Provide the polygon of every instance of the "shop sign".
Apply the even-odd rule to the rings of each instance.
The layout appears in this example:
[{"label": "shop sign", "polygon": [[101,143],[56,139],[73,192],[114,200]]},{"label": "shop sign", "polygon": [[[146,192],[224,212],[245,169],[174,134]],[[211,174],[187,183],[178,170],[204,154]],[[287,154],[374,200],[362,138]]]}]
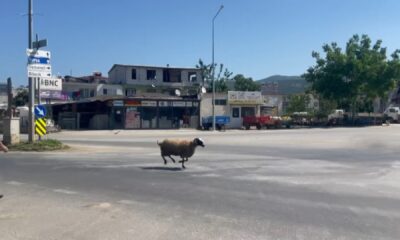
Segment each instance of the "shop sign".
[{"label": "shop sign", "polygon": [[231,104],[250,105],[264,104],[263,103],[263,99],[261,93],[262,92],[254,91],[228,91],[228,103]]},{"label": "shop sign", "polygon": [[125,100],[125,106],[141,106],[141,102],[138,100]]},{"label": "shop sign", "polygon": [[141,106],[151,107],[155,107],[157,106],[157,102],[155,101],[142,101],[141,104]]},{"label": "shop sign", "polygon": [[168,107],[172,106],[172,102],[166,101],[159,101],[159,107]]},{"label": "shop sign", "polygon": [[199,103],[197,102],[193,102],[193,107],[198,107]]},{"label": "shop sign", "polygon": [[174,107],[185,107],[186,106],[185,102],[181,101],[174,101],[173,104]]},{"label": "shop sign", "polygon": [[186,102],[186,106],[188,107],[192,107],[193,105],[193,103],[191,102]]},{"label": "shop sign", "polygon": [[121,100],[114,100],[113,102],[113,106],[116,107],[123,107],[124,106],[124,102]]}]

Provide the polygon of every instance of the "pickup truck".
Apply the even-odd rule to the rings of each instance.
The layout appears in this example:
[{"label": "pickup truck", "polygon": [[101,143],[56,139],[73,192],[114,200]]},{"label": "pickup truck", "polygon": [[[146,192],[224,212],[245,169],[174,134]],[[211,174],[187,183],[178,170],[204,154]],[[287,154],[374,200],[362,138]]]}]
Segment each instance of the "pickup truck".
[{"label": "pickup truck", "polygon": [[[215,120],[215,125],[217,130],[225,130],[227,125],[230,123],[230,117],[228,116],[215,116],[216,122]],[[203,129],[208,130],[211,128],[212,128],[213,122],[213,116],[208,116],[210,117],[203,117],[202,120],[202,125]]]},{"label": "pickup truck", "polygon": [[268,116],[247,116],[243,117],[243,125],[246,130],[248,130],[253,126],[254,126],[259,130],[263,128],[273,128],[271,127],[280,128],[282,123],[280,119],[280,118],[270,116],[266,115]]}]

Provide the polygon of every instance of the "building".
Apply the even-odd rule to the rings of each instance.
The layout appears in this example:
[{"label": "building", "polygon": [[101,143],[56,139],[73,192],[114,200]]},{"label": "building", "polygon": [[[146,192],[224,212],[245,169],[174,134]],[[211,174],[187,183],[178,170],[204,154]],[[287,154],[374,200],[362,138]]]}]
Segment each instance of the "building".
[{"label": "building", "polygon": [[175,96],[167,96],[154,93],[146,93],[134,97],[116,96],[101,96],[65,103],[59,103],[48,105],[53,120],[63,129],[74,129],[78,130],[95,129],[175,129],[183,127],[196,128],[199,126],[199,100]]},{"label": "building", "polygon": [[[253,116],[260,115],[260,109],[263,104],[263,100],[261,92],[252,92],[232,91],[228,91],[228,93],[216,93],[215,98],[215,115],[218,116],[222,115],[225,116],[229,116],[231,121],[227,128],[241,128],[243,121],[243,117],[248,116]],[[212,116],[212,94],[208,93],[202,95],[201,102],[201,107],[200,114],[202,118]]]},{"label": "building", "polygon": [[110,83],[122,85],[124,89],[124,95],[128,97],[143,93],[159,93],[172,96],[180,95],[181,96],[197,96],[199,90],[203,85],[203,79],[201,79],[200,69],[196,68],[190,68],[164,67],[150,66],[128,65],[115,64],[108,72]]}]

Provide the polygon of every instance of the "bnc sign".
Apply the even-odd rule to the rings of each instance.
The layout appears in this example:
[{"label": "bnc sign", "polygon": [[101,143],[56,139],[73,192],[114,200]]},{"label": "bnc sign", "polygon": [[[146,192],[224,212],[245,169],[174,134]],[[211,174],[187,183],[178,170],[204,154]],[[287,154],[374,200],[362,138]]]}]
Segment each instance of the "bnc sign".
[{"label": "bnc sign", "polygon": [[52,90],[61,91],[62,89],[62,79],[54,78],[40,78],[40,90]]}]

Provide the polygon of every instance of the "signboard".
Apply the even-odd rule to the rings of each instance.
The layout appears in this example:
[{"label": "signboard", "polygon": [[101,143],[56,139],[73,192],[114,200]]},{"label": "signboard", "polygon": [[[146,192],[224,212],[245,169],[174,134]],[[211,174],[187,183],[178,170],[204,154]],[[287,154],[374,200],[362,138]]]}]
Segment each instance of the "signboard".
[{"label": "signboard", "polygon": [[188,107],[192,107],[193,105],[193,103],[191,102],[186,102],[186,106]]},{"label": "signboard", "polygon": [[29,70],[29,67],[28,70],[28,77],[35,78],[35,77],[42,78],[47,78],[51,77],[51,70],[50,72],[46,71],[41,71]]},{"label": "signboard", "polygon": [[43,135],[47,134],[46,125],[46,120],[44,118],[40,118],[35,121],[35,133],[39,135],[39,136],[43,136]]},{"label": "signboard", "polygon": [[155,101],[142,101],[141,104],[141,106],[151,107],[155,107],[157,106],[157,102]]},{"label": "signboard", "polygon": [[113,106],[122,107],[124,106],[124,104],[123,100],[114,100],[113,102]]},{"label": "signboard", "polygon": [[46,58],[50,59],[51,58],[51,54],[50,51],[39,50],[31,49],[27,49],[27,51],[26,52],[28,57],[33,56],[33,57],[42,58]]},{"label": "signboard", "polygon": [[[46,90],[61,91],[62,89],[62,79],[56,78],[51,78],[45,77],[47,78],[40,78],[40,89],[42,90]],[[36,83],[36,87],[37,89],[37,85]]]},{"label": "signboard", "polygon": [[254,105],[263,104],[263,99],[261,93],[262,92],[255,92],[257,91],[252,92],[248,91],[228,91],[228,102],[229,104],[246,105]]},{"label": "signboard", "polygon": [[185,107],[186,106],[185,102],[181,101],[174,101],[173,104],[174,107]]},{"label": "signboard", "polygon": [[168,101],[159,101],[159,107],[168,107],[172,106],[172,102]]},{"label": "signboard", "polygon": [[51,55],[49,51],[27,49],[28,61],[28,68],[27,66],[28,77],[41,77],[39,78],[46,77],[51,77],[51,72],[50,57]]},{"label": "signboard", "polygon": [[64,101],[68,100],[68,94],[64,93],[61,91],[46,90],[42,91],[41,89],[40,96],[41,98],[45,99],[49,99],[66,100]]},{"label": "signboard", "polygon": [[140,100],[125,100],[125,106],[141,106],[141,104]]},{"label": "signboard", "polygon": [[46,108],[42,105],[37,105],[34,110],[35,116],[38,118],[42,118],[46,116]]}]

